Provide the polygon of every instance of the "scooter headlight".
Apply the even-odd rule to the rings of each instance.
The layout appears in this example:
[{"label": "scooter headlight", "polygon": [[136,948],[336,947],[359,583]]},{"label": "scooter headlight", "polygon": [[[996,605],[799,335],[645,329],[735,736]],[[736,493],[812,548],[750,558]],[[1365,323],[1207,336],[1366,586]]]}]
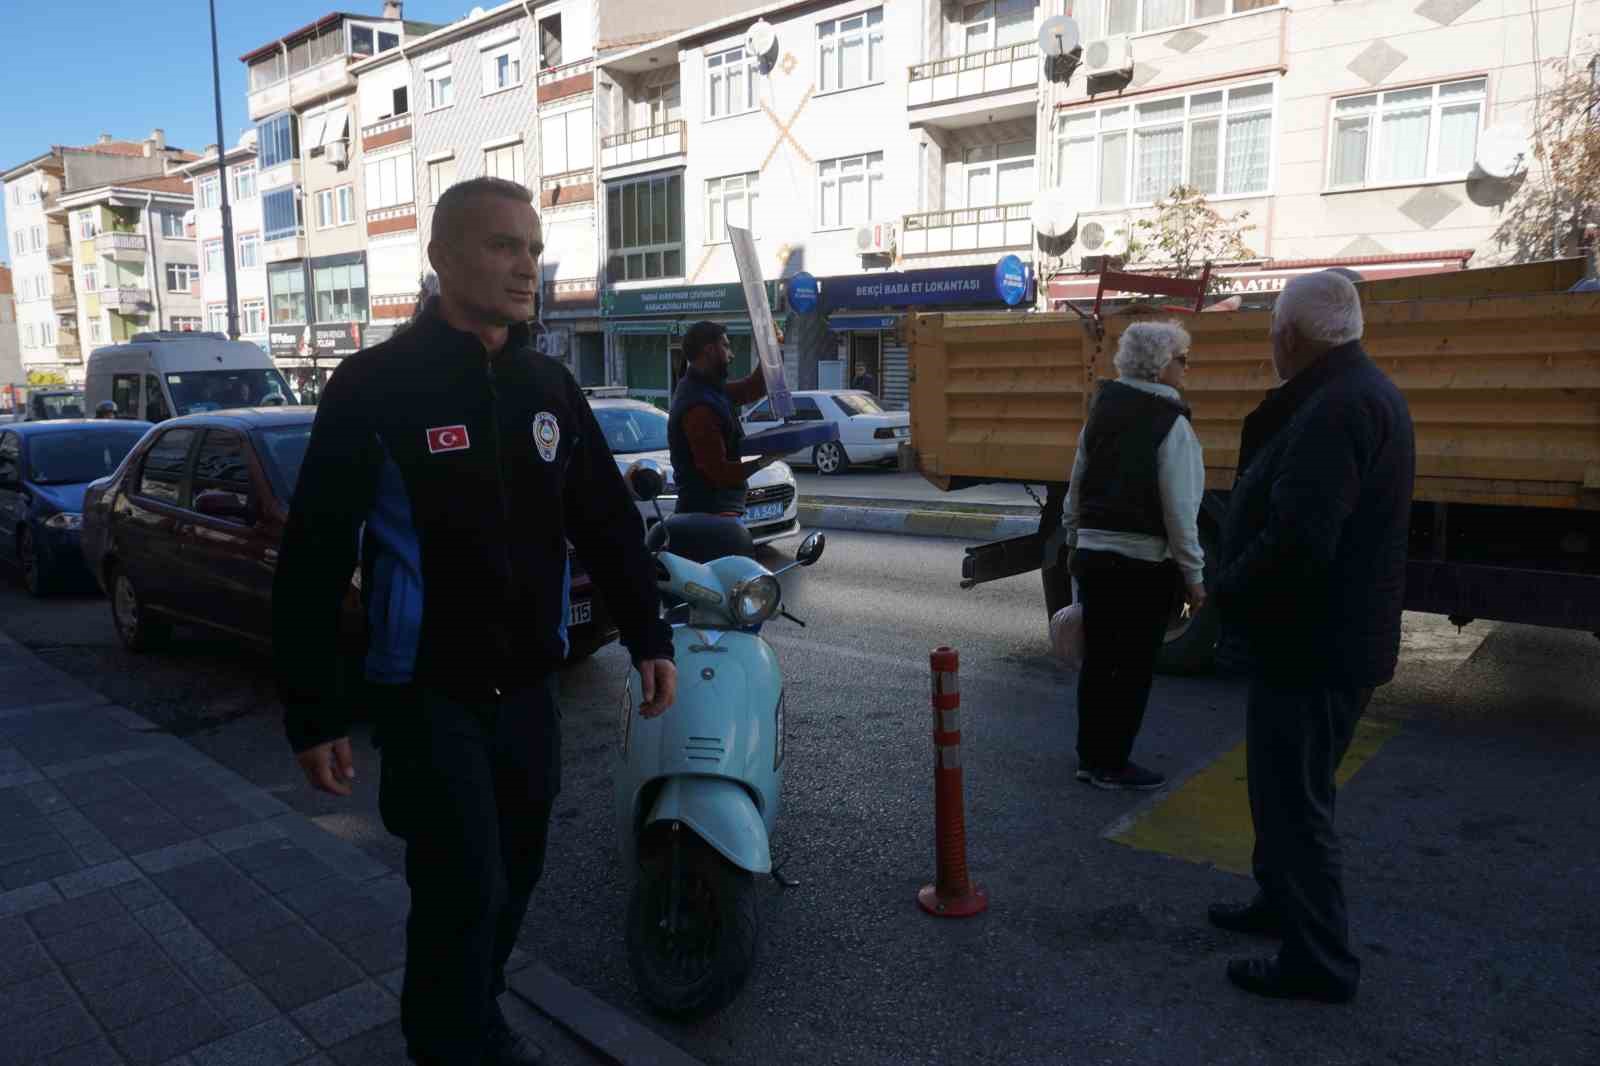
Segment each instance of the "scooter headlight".
[{"label": "scooter headlight", "polygon": [[774,615],[781,605],[781,588],[776,578],[770,575],[762,575],[737,584],[732,591],[732,606],[737,621],[744,626],[759,625]]}]

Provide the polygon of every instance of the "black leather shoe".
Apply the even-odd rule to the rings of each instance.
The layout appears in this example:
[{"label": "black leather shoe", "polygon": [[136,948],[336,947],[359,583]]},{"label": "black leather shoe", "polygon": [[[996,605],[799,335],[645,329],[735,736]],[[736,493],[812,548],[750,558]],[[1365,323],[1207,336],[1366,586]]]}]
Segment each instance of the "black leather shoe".
[{"label": "black leather shoe", "polygon": [[544,1050],[532,1041],[514,1031],[496,1010],[491,1015],[482,1058],[483,1066],[537,1066],[545,1060]]},{"label": "black leather shoe", "polygon": [[1208,907],[1207,916],[1211,924],[1228,931],[1276,939],[1281,939],[1283,935],[1282,923],[1277,914],[1259,894],[1246,904],[1214,903]]},{"label": "black leather shoe", "polygon": [[1232,983],[1245,991],[1268,998],[1287,999],[1303,999],[1336,1004],[1349,1003],[1355,996],[1356,990],[1354,986],[1347,987],[1333,984],[1323,979],[1301,977],[1285,973],[1274,958],[1233,959],[1227,965],[1227,976]]}]

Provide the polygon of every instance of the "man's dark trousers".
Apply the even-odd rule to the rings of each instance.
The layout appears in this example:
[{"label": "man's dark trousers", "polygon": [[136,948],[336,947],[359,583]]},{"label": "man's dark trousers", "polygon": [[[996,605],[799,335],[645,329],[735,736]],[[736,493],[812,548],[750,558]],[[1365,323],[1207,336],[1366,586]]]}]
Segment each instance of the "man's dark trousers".
[{"label": "man's dark trousers", "polygon": [[1256,839],[1253,859],[1254,873],[1264,897],[1281,919],[1285,934],[1279,962],[1288,973],[1353,992],[1359,981],[1360,963],[1349,947],[1347,913],[1342,881],[1342,849],[1334,827],[1336,771],[1350,745],[1355,728],[1370,700],[1373,691],[1258,678],[1252,679],[1247,708],[1247,760],[1248,788]]},{"label": "man's dark trousers", "polygon": [[376,705],[383,754],[379,804],[385,827],[406,841],[406,874],[411,893],[401,1024],[412,1058],[430,1062],[477,1063],[487,1023],[499,1007],[493,1002],[505,989],[504,971],[543,867],[551,807],[560,785],[560,719],[554,678],[543,678],[518,691],[464,695],[407,686]]}]

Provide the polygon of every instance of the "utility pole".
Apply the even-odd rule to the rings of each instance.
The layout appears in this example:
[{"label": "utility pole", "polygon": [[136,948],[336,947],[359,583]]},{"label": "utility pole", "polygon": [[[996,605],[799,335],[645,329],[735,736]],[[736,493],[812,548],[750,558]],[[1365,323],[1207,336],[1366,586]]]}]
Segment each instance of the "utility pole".
[{"label": "utility pole", "polygon": [[238,316],[237,283],[233,231],[226,162],[227,143],[225,139],[220,88],[220,71],[215,9],[215,0],[209,0],[213,65],[214,99],[218,160],[218,173],[222,227],[223,256],[225,273],[228,328],[227,333],[230,339],[237,340],[240,335]]}]

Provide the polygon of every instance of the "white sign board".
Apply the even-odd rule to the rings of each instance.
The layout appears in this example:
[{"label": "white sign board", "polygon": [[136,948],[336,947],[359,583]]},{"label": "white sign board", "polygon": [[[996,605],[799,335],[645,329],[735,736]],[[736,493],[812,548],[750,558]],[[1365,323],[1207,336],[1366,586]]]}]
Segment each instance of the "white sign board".
[{"label": "white sign board", "polygon": [[783,356],[777,338],[775,325],[767,301],[755,242],[750,230],[729,225],[727,229],[746,301],[757,354],[774,412],[782,421],[794,417],[795,407],[784,372]]}]

